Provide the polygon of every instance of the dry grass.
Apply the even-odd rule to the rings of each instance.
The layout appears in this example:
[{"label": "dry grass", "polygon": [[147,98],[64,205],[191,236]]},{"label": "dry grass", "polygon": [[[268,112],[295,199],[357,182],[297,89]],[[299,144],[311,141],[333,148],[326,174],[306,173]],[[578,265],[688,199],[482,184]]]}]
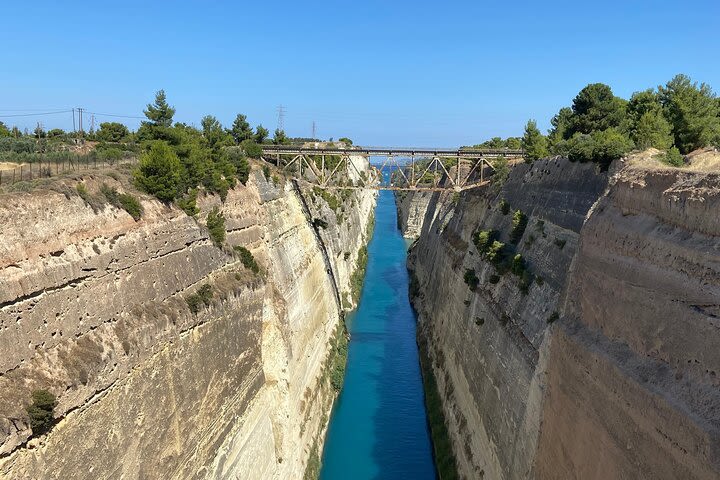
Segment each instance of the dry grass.
[{"label": "dry grass", "polygon": [[654,148],[650,148],[643,151],[634,153],[628,156],[625,160],[625,166],[642,169],[659,170],[665,169],[701,172],[720,172],[720,152],[714,148],[706,148],[697,150],[687,155],[686,156],[690,162],[683,167],[675,167],[665,164],[659,159],[663,152]]}]

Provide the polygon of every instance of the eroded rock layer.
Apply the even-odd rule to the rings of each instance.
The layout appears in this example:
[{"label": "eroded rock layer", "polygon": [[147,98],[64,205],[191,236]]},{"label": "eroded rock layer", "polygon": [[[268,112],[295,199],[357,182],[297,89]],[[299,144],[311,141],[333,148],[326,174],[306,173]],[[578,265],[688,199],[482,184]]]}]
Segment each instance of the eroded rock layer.
[{"label": "eroded rock layer", "polygon": [[[720,287],[720,177],[716,174],[623,167],[613,176],[595,171],[594,165],[555,160],[515,166],[503,188],[465,193],[458,198],[436,194],[427,204],[420,236],[408,262],[416,277],[415,304],[419,312],[419,341],[433,366],[460,475],[465,478],[719,478],[720,465],[718,417],[720,397],[718,374]],[[478,230],[495,231],[512,256],[520,254],[529,276],[508,262],[504,268],[475,246],[472,235]],[[519,210],[527,216],[527,227],[515,243],[511,237],[513,212]],[[473,290],[471,270],[479,284]]]},{"label": "eroded rock layer", "polygon": [[[99,197],[102,182],[122,190],[123,183],[101,173],[62,180],[50,189],[6,195],[0,207],[0,392],[0,477],[17,479],[58,478],[301,478],[313,447],[321,441],[335,393],[329,383],[327,365],[334,336],[342,334],[339,292],[346,291],[373,212],[374,193],[357,191],[341,201],[347,212],[341,223],[331,214],[324,215],[325,232],[313,227],[314,214],[306,205],[307,192],[284,181],[268,181],[257,168],[246,185],[232,189],[223,205],[217,197],[202,197],[198,219],[143,196],[144,216],[136,223],[128,213],[101,202],[87,202],[75,193],[75,184],[82,180],[91,196]],[[47,435],[31,441],[26,408],[33,389],[46,388],[59,398],[55,413],[58,422]],[[207,212],[216,205],[224,214],[227,239],[222,249],[214,245],[204,224]],[[212,287],[213,299],[193,315],[186,299],[206,283]],[[245,268],[232,246],[243,246],[251,251],[261,268],[259,275]],[[323,243],[325,234],[342,239],[345,251],[337,255]]]}]

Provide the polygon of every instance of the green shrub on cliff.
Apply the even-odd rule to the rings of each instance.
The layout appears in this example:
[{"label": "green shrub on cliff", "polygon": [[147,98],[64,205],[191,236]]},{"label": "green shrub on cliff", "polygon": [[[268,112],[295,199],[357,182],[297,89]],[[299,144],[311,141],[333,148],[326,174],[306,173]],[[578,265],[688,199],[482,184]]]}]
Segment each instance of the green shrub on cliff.
[{"label": "green shrub on cliff", "polygon": [[358,255],[356,267],[351,276],[350,282],[352,297],[357,302],[361,293],[368,260],[368,255],[367,246],[363,245],[358,251]]},{"label": "green shrub on cliff", "polygon": [[26,409],[27,413],[30,418],[30,425],[32,429],[32,433],[35,437],[48,432],[53,422],[53,410],[57,404],[55,396],[47,390],[40,389],[32,391],[32,403]]},{"label": "green shrub on cliff", "polygon": [[509,161],[504,157],[499,157],[492,163],[493,167],[494,173],[491,179],[491,184],[497,188],[501,187],[504,184],[508,177],[510,172]]},{"label": "green shrub on cliff", "polygon": [[141,217],[143,209],[139,201],[132,195],[125,193],[119,194],[115,188],[111,187],[104,183],[103,182],[100,189],[101,193],[105,196],[109,203],[117,208],[124,210],[132,216],[135,221],[138,221]]},{"label": "green shrub on cliff", "polygon": [[510,235],[510,239],[512,243],[516,244],[522,237],[524,233],[525,229],[527,225],[527,217],[522,211],[518,209],[513,215],[512,224],[512,229]]},{"label": "green shrub on cliff", "polygon": [[494,240],[488,249],[486,255],[487,259],[497,267],[499,267],[503,262],[505,258],[505,243]]},{"label": "green shrub on cliff", "polygon": [[208,214],[206,222],[210,237],[214,244],[219,247],[224,243],[226,237],[225,224],[225,219],[222,213],[217,207],[214,207]]},{"label": "green shrub on cliff", "polygon": [[190,295],[186,298],[186,302],[190,310],[193,314],[197,314],[199,311],[201,306],[209,306],[211,302],[213,295],[212,287],[208,284],[203,284],[198,290],[195,294]]},{"label": "green shrub on cliff", "polygon": [[676,167],[680,167],[684,166],[684,157],[680,153],[678,149],[673,147],[665,153],[659,155],[659,160],[666,164]]},{"label": "green shrub on cliff", "polygon": [[254,273],[259,273],[259,266],[254,258],[253,254],[246,248],[240,245],[232,247],[240,256],[241,261],[243,265]]},{"label": "green shrub on cliff", "polygon": [[177,200],[176,203],[188,216],[195,217],[199,212],[196,202],[198,193],[197,189],[191,189],[187,194]]},{"label": "green shrub on cliff", "polygon": [[134,174],[135,183],[137,187],[165,202],[172,202],[180,192],[182,172],[182,167],[178,157],[166,142],[154,142],[149,151],[143,154],[140,159],[140,163]]},{"label": "green shrub on cliff", "polygon": [[510,206],[508,202],[504,199],[502,199],[499,203],[500,210],[503,215],[507,215],[510,211]]},{"label": "green shrub on cliff", "polygon": [[479,283],[479,278],[478,278],[474,269],[466,269],[463,277],[464,281],[468,286],[470,290],[474,290],[478,287]]},{"label": "green shrub on cliff", "polygon": [[477,230],[473,236],[473,242],[477,249],[480,254],[484,256],[487,254],[492,243],[497,237],[497,232],[493,230]]},{"label": "green shrub on cliff", "polygon": [[344,382],[347,359],[348,347],[348,339],[343,329],[339,325],[332,353],[330,371],[330,378],[331,384],[336,392],[340,391]]}]

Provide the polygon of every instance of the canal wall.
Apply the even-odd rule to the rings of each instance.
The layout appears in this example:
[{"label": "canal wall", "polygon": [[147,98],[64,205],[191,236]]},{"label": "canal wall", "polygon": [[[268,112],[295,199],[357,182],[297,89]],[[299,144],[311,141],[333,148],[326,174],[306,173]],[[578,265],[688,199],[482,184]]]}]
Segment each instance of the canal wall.
[{"label": "canal wall", "polygon": [[[456,195],[435,193],[422,196],[414,207],[412,194],[398,202],[402,209],[417,207],[417,213],[399,212],[400,218],[421,218],[419,236],[407,261],[413,277],[411,292],[419,317],[418,342],[433,371],[461,479],[588,478],[717,478],[720,474],[718,369],[719,365],[720,245],[720,176],[716,173],[643,166],[619,161],[610,174],[597,171],[595,166],[559,159],[515,166],[503,185]],[[474,235],[481,231],[492,232],[510,256],[505,264],[492,258],[491,249]],[[513,213],[520,210],[527,222],[519,237],[513,234]],[[416,226],[408,219],[405,234],[415,236]]]},{"label": "canal wall", "polygon": [[[328,374],[334,340],[344,330],[336,292],[348,292],[373,213],[376,192],[355,191],[341,198],[323,197],[305,189],[296,189],[273,169],[269,180],[256,164],[247,183],[231,189],[224,203],[214,196],[200,196],[197,219],[135,191],[124,171],[102,171],[56,179],[27,191],[0,195],[0,478],[225,478],[276,479],[302,478],[313,450],[320,448],[335,393]],[[57,397],[55,424],[48,434],[32,439],[26,408],[35,389],[47,389]],[[138,196],[145,211],[139,221],[102,200],[100,188],[104,184]],[[222,248],[214,245],[205,226],[207,213],[216,206],[224,213],[226,240]],[[187,300],[204,285],[209,284],[213,297],[193,314]],[[257,275],[244,266],[233,246],[247,247],[261,268]],[[85,199],[76,193],[79,182],[86,186]]]}]

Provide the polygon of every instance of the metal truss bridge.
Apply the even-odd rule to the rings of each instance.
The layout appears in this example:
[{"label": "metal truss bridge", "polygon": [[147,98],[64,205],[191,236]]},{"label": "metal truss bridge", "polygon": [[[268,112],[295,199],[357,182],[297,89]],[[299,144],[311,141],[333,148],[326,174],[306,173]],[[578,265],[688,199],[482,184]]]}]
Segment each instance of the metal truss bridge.
[{"label": "metal truss bridge", "polygon": [[[276,145],[263,145],[261,159],[291,174],[294,178],[321,188],[332,189],[362,189],[428,191],[460,191],[485,185],[495,169],[494,162],[500,158],[513,159],[522,158],[523,150],[497,149],[444,149],[355,147],[351,148],[311,147]],[[372,157],[380,158],[367,172],[364,162]]]}]

